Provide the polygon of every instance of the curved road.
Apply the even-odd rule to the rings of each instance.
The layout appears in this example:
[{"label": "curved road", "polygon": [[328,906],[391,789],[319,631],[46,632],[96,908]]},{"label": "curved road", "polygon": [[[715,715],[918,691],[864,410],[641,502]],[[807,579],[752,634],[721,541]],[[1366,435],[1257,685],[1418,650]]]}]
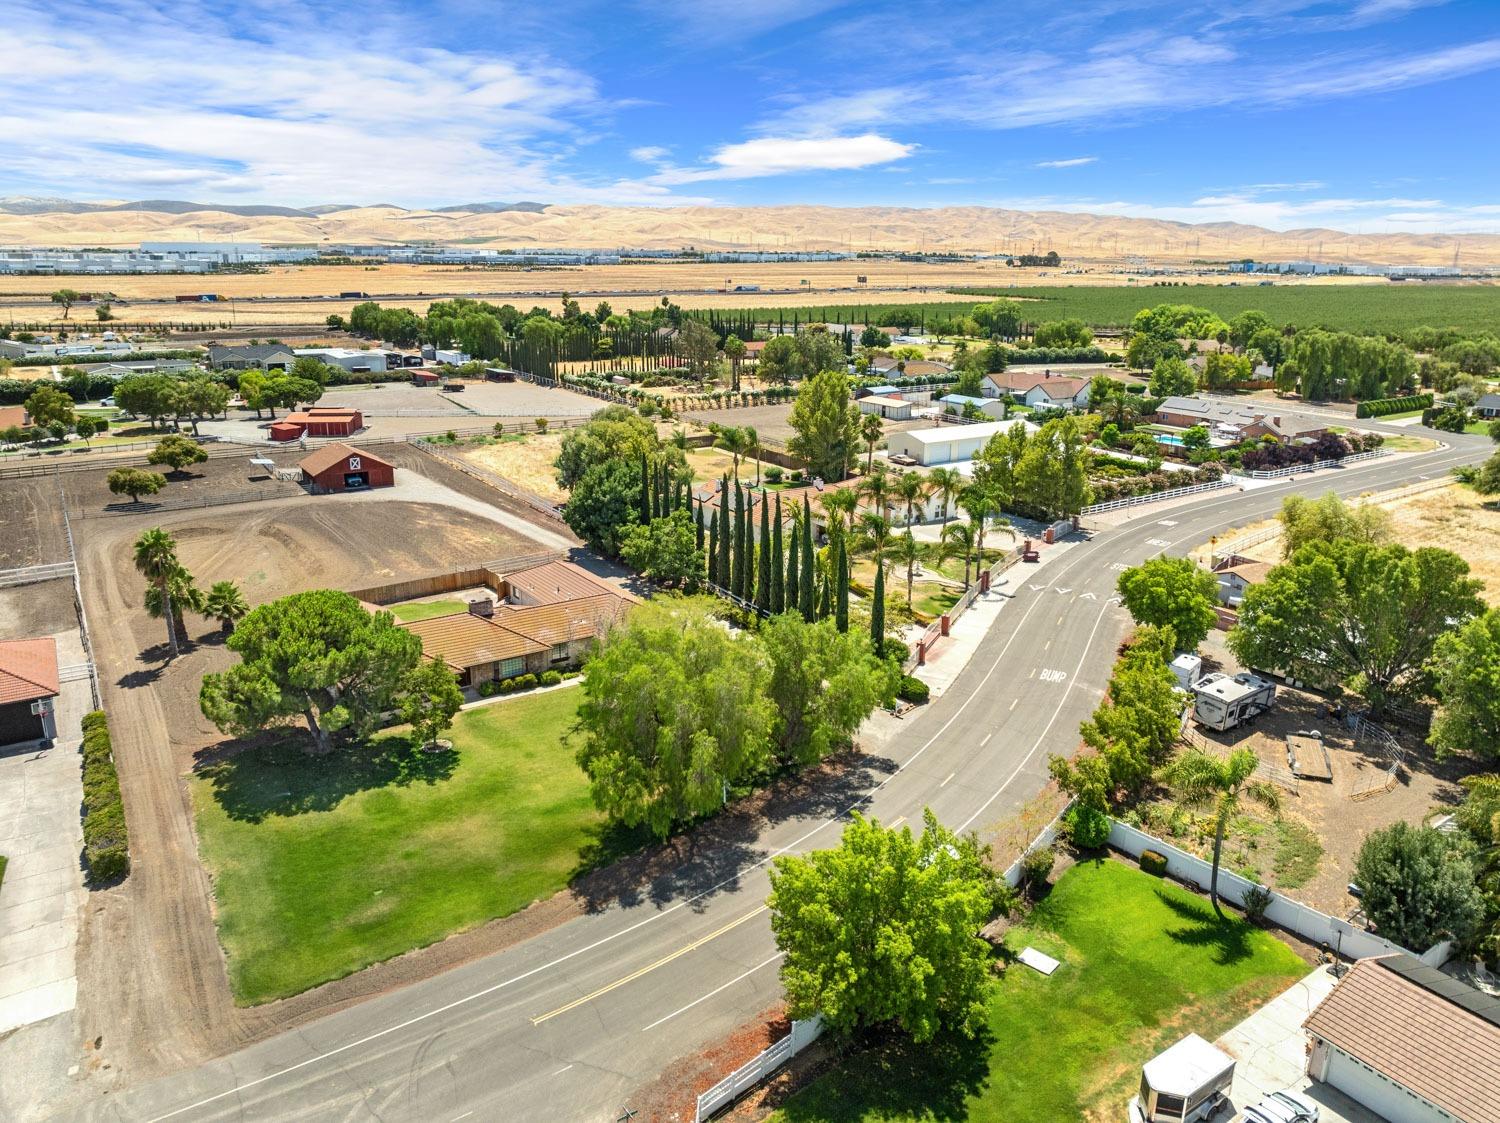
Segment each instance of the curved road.
[{"label": "curved road", "polygon": [[705,857],[655,884],[639,900],[602,909],[495,955],[337,1013],[232,1055],[94,1103],[81,1118],[112,1120],[409,1120],[436,1123],[469,1119],[617,1120],[628,1096],[678,1060],[724,1037],[779,998],[776,953],[764,904],[768,862],[778,854],[834,845],[846,813],[856,806],[886,823],[919,822],[925,806],[956,830],[997,823],[1032,797],[1045,784],[1047,756],[1076,746],[1078,724],[1096,705],[1129,619],[1113,598],[1116,572],[1158,553],[1180,554],[1219,531],[1273,514],[1286,494],[1379,490],[1433,477],[1488,455],[1492,446],[1481,438],[1444,436],[1452,447],[1422,456],[1380,459],[1140,515],[1122,526],[1099,530],[1038,569],[1012,569],[1009,602],[949,691],[905,724],[880,760],[817,815],[771,822],[759,836]]}]

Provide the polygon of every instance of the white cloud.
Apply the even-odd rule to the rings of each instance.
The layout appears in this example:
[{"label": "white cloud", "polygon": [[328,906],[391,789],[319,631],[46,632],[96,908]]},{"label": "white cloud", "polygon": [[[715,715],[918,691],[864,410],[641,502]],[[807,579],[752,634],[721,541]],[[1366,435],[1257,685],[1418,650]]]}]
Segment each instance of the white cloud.
[{"label": "white cloud", "polygon": [[632,159],[642,163],[657,164],[664,162],[670,156],[670,149],[660,146],[640,146],[631,149],[629,154]]},{"label": "white cloud", "polygon": [[808,172],[860,169],[892,162],[910,155],[916,147],[873,133],[859,135],[814,138],[803,137],[767,136],[721,147],[708,158],[707,167],[666,169],[650,178],[650,182],[667,185],[714,180],[732,180]]},{"label": "white cloud", "polygon": [[1098,157],[1090,156],[1043,161],[1036,163],[1035,167],[1043,169],[1063,169],[1087,165],[1097,162]]}]

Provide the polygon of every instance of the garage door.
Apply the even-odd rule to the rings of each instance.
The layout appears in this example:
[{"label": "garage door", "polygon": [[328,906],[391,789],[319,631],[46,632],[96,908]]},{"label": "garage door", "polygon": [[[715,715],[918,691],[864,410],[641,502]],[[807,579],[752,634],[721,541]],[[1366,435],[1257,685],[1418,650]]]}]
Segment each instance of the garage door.
[{"label": "garage door", "polygon": [[1392,1123],[1438,1123],[1455,1118],[1342,1052],[1331,1048],[1325,1081]]}]

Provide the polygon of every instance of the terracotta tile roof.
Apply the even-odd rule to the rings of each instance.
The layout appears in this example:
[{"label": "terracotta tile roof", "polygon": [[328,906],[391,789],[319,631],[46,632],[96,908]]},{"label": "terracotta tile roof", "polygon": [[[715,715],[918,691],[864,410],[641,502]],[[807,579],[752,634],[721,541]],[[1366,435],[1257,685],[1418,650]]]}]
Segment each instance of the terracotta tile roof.
[{"label": "terracotta tile roof", "polygon": [[299,462],[299,466],[306,474],[314,476],[343,461],[351,455],[358,455],[371,462],[380,464],[386,467],[393,467],[390,463],[377,456],[342,442],[331,442],[313,452]]},{"label": "terracotta tile roof", "polygon": [[7,407],[0,407],[0,429],[19,428],[27,427],[29,420],[26,410],[23,406],[11,406]]},{"label": "terracotta tile roof", "polygon": [[627,607],[626,602],[612,593],[604,592],[594,596],[549,604],[513,607],[499,604],[496,609],[496,622],[549,647],[577,640],[594,638],[623,614]]},{"label": "terracotta tile roof", "polygon": [[1416,962],[1406,956],[1360,960],[1304,1022],[1305,1029],[1466,1123],[1494,1123],[1500,1119],[1500,1026],[1398,973]]},{"label": "terracotta tile roof", "polygon": [[1059,375],[1048,376],[1043,372],[1014,371],[999,374],[991,373],[986,375],[986,380],[1003,387],[1013,393],[1025,394],[1035,387],[1040,385],[1052,399],[1072,398],[1090,385],[1090,379]]},{"label": "terracotta tile roof", "polygon": [[602,592],[634,600],[628,594],[572,563],[558,560],[513,573],[504,573],[503,578],[513,589],[521,592],[530,600],[544,605],[597,596]]},{"label": "terracotta tile roof", "polygon": [[23,702],[56,696],[60,690],[56,641],[50,637],[4,641],[0,641],[0,704]]},{"label": "terracotta tile roof", "polygon": [[410,622],[401,625],[420,637],[425,656],[440,659],[458,671],[473,666],[544,652],[549,645],[492,621],[464,612],[451,615]]}]

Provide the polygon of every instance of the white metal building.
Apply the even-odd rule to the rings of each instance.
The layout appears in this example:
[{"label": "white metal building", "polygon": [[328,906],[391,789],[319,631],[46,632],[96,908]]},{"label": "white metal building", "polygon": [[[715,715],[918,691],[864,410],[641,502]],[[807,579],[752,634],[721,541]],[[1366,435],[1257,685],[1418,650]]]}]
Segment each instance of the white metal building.
[{"label": "white metal building", "polygon": [[943,465],[972,460],[997,433],[1007,430],[1014,424],[1027,424],[1029,432],[1036,428],[1028,423],[1013,422],[989,422],[964,425],[951,425],[893,433],[887,439],[889,454],[906,456],[922,466]]},{"label": "white metal building", "polygon": [[856,404],[861,413],[874,414],[890,420],[904,420],[912,417],[912,403],[900,397],[880,395],[870,395],[857,400]]},{"label": "white metal building", "polygon": [[378,350],[363,350],[348,348],[336,347],[332,348],[296,348],[293,353],[298,357],[312,357],[330,365],[338,366],[348,371],[358,373],[383,372],[387,370],[387,361],[385,352]]}]

